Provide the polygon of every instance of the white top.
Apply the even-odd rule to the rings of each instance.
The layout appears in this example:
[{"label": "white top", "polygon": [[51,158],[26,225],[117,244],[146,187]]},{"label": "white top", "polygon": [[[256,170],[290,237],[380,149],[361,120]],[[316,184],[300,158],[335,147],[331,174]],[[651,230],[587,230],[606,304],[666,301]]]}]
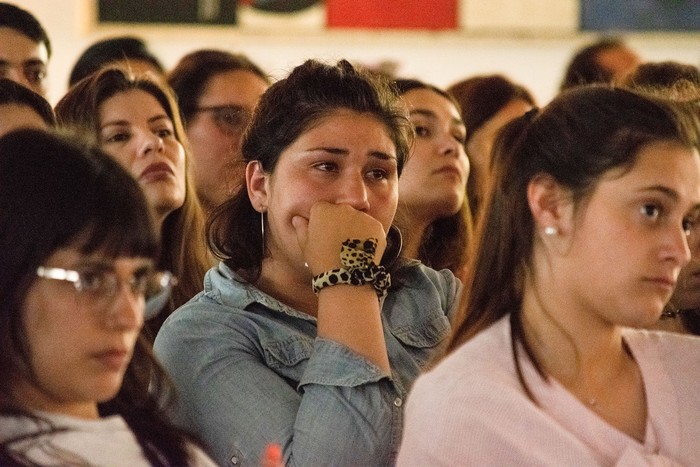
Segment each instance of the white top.
[{"label": "white top", "polygon": [[406,425],[398,460],[400,466],[474,465],[603,466],[700,466],[700,338],[663,332],[625,330],[624,338],[639,365],[644,383],[648,408],[646,435],[643,443],[614,428],[571,394],[552,377],[549,384],[540,377],[521,351],[519,356],[525,379],[541,407],[534,404],[526,395],[516,375],[511,345],[509,320],[507,316],[455,351],[428,373],[420,377],[409,395],[406,410]]},{"label": "white top", "polygon": [[[65,430],[12,443],[11,450],[27,458],[33,463],[40,465],[83,465],[147,467],[151,465],[147,460],[134,434],[122,417],[117,415],[91,420],[40,412],[35,415],[51,422],[53,428],[65,428]],[[0,443],[25,434],[30,434],[49,427],[44,423],[35,421],[26,417],[0,416]],[[212,466],[216,465],[205,453],[195,446],[191,446],[193,466]]]}]

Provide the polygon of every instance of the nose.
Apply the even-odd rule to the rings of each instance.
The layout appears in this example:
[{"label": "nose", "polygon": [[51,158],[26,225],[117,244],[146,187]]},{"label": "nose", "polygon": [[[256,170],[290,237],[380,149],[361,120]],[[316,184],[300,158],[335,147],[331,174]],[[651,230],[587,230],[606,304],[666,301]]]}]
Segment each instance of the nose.
[{"label": "nose", "polygon": [[444,134],[440,141],[439,151],[441,155],[449,156],[454,157],[458,157],[460,153],[460,143],[453,138],[451,134]]},{"label": "nose", "polygon": [[163,152],[164,146],[163,139],[157,135],[152,133],[148,133],[144,135],[144,136],[140,146],[139,153],[140,156],[145,156],[153,152]]},{"label": "nose", "polygon": [[121,283],[117,292],[110,311],[108,320],[111,327],[115,329],[124,330],[138,330],[142,327],[144,322],[145,302],[143,296],[133,292],[128,284]]},{"label": "nose", "polygon": [[368,191],[363,174],[356,174],[350,175],[348,174],[343,180],[339,187],[339,196],[336,200],[336,204],[346,204],[359,211],[365,212],[368,211],[370,206],[368,196]]},{"label": "nose", "polygon": [[678,263],[682,267],[686,265],[690,260],[692,255],[688,236],[683,228],[675,229],[669,240],[669,246],[667,250],[667,255],[668,259]]}]

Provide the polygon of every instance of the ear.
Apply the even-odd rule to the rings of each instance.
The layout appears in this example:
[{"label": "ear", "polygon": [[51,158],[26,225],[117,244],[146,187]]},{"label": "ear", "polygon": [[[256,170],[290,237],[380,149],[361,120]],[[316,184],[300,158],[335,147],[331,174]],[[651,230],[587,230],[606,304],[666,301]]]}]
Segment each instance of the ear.
[{"label": "ear", "polygon": [[570,191],[558,183],[552,176],[545,174],[538,174],[531,179],[528,185],[527,194],[529,206],[533,216],[536,230],[549,236],[563,234],[570,231],[572,215],[573,214]]},{"label": "ear", "polygon": [[267,185],[268,175],[263,168],[261,162],[257,161],[251,161],[247,164],[245,173],[246,185],[249,198],[254,209],[259,212],[266,212],[268,205],[268,192]]}]

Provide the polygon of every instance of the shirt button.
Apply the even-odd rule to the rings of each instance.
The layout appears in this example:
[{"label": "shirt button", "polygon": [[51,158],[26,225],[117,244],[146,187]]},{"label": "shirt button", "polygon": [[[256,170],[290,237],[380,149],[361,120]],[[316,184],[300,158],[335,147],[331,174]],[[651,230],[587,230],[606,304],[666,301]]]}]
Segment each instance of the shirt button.
[{"label": "shirt button", "polygon": [[237,465],[239,464],[239,460],[237,456],[233,456],[230,460],[230,461],[233,465]]},{"label": "shirt button", "polygon": [[403,402],[401,398],[399,397],[398,397],[394,399],[393,404],[397,407],[401,407]]}]

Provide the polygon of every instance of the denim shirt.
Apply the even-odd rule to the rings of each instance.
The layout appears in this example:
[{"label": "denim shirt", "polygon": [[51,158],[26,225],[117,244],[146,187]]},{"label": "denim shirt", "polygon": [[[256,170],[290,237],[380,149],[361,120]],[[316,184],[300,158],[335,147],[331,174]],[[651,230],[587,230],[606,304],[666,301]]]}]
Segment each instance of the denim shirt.
[{"label": "denim shirt", "polygon": [[[169,317],[162,327],[155,341],[155,353],[173,378],[178,392],[178,402],[174,411],[174,422],[198,435],[209,447],[209,452],[221,466],[257,466],[267,443],[281,444],[286,465],[394,465],[402,434],[404,401],[408,390],[425,365],[450,334],[449,317],[458,303],[459,281],[447,270],[438,272],[416,263],[410,266],[404,286],[388,294],[382,306],[382,322],[392,374],[389,378],[374,364],[348,348],[334,341],[317,337],[316,319],[284,304],[257,289],[222,263],[206,273],[203,291]],[[353,312],[350,302],[347,313]]]}]

